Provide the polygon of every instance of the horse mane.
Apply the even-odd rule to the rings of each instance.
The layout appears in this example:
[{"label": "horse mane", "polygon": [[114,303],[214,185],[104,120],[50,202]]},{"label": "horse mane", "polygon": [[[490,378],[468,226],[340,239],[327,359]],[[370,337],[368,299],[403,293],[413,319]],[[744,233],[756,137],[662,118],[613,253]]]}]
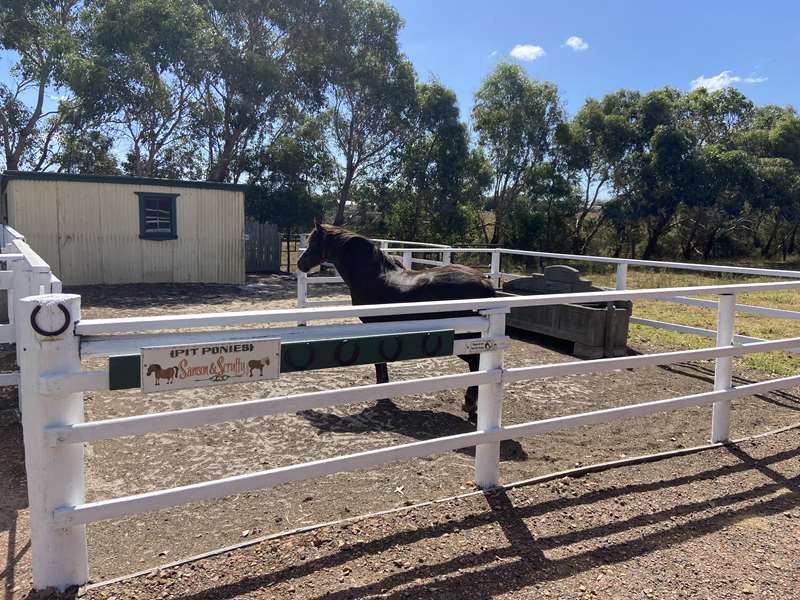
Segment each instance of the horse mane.
[{"label": "horse mane", "polygon": [[340,256],[342,251],[348,246],[356,248],[364,253],[361,258],[365,258],[369,256],[381,266],[388,269],[393,270],[402,265],[396,257],[389,256],[382,251],[371,241],[365,237],[338,226],[323,224],[320,226],[325,233],[325,239],[328,246],[328,254]]}]

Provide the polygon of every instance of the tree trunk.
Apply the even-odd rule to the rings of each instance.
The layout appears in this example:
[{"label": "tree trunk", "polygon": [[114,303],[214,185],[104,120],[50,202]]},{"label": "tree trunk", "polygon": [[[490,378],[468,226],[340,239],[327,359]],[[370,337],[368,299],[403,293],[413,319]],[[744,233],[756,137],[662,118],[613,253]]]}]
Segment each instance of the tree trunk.
[{"label": "tree trunk", "polygon": [[656,252],[658,243],[661,237],[667,229],[670,222],[674,214],[674,211],[667,215],[663,215],[658,219],[656,223],[652,228],[648,227],[648,239],[643,253],[642,258],[646,260],[652,258]]},{"label": "tree trunk", "polygon": [[780,226],[781,219],[776,216],[775,221],[773,226],[769,237],[765,245],[762,250],[762,256],[766,258],[770,258],[774,255],[773,245],[777,236],[778,230]]},{"label": "tree trunk", "polygon": [[705,260],[709,259],[713,251],[717,236],[719,228],[714,228],[709,234],[704,245],[703,254],[703,259]]},{"label": "tree trunk", "polygon": [[350,161],[347,162],[345,177],[340,191],[336,214],[333,224],[337,226],[343,226],[345,214],[345,207],[348,200],[355,170]]},{"label": "tree trunk", "polygon": [[700,222],[699,215],[695,215],[694,223],[684,244],[682,253],[684,260],[689,260],[691,256],[694,245],[694,241],[697,235],[698,231],[700,227]]}]

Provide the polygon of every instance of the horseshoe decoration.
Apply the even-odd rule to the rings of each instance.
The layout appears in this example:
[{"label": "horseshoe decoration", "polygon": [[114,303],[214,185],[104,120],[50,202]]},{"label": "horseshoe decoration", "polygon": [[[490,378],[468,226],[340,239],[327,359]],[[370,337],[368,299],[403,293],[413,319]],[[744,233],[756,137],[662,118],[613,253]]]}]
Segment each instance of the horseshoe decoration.
[{"label": "horseshoe decoration", "polygon": [[57,306],[64,315],[64,324],[56,330],[52,331],[46,331],[39,326],[36,320],[41,309],[41,305],[37,305],[33,310],[30,317],[31,325],[35,332],[42,336],[48,337],[52,337],[60,335],[66,331],[70,325],[71,321],[71,317],[69,311],[62,303],[58,303]]},{"label": "horseshoe decoration", "polygon": [[[439,353],[442,348],[443,340],[441,336],[428,333],[424,338],[422,344],[423,350],[429,358]],[[436,344],[433,349],[429,348],[431,339],[436,339]]]},{"label": "horseshoe decoration", "polygon": [[396,346],[395,352],[390,355],[386,351],[385,347],[386,343],[391,338],[385,338],[381,340],[378,349],[379,354],[383,358],[388,362],[394,361],[398,359],[402,351],[403,346],[403,342],[402,338],[395,337],[391,339],[395,342]]},{"label": "horseshoe decoration", "polygon": [[314,362],[315,356],[315,347],[311,344],[307,344],[306,347],[308,350],[308,357],[306,361],[302,364],[298,364],[294,362],[293,356],[293,352],[287,352],[286,359],[287,363],[295,370],[299,371],[306,370]]},{"label": "horseshoe decoration", "polygon": [[[340,341],[336,348],[334,355],[337,362],[343,366],[348,366],[352,365],[357,361],[360,354],[360,347],[358,343],[345,339]],[[352,342],[355,345],[351,356],[348,360],[343,359],[342,355],[345,345]]]}]

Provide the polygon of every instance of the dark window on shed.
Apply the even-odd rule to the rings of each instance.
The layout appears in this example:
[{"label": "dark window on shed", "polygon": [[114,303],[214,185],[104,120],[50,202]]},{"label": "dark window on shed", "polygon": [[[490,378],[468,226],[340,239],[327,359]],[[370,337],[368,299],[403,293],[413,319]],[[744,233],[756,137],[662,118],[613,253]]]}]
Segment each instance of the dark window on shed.
[{"label": "dark window on shed", "polygon": [[143,193],[137,193],[139,198],[140,228],[140,239],[160,240],[177,239],[176,212],[176,202],[177,194]]}]

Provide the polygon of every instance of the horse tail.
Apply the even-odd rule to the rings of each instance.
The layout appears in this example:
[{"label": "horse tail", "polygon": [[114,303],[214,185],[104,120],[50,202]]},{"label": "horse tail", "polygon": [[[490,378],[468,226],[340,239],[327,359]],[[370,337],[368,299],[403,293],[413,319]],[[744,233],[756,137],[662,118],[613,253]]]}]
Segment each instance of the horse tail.
[{"label": "horse tail", "polygon": [[173,366],[170,370],[170,371],[174,371],[174,378],[177,378],[179,370],[177,366]]}]

